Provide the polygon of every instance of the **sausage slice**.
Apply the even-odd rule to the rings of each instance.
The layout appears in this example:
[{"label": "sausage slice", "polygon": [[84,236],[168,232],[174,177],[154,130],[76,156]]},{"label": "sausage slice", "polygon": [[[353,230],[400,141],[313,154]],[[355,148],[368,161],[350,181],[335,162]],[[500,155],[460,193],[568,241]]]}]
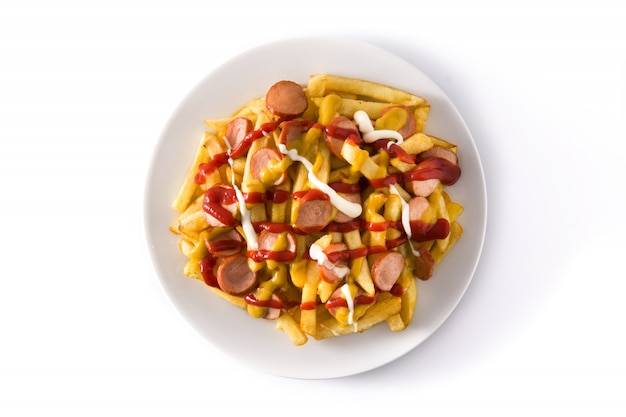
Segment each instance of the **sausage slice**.
[{"label": "sausage slice", "polygon": [[308,106],[308,101],[303,89],[299,84],[291,81],[283,80],[272,85],[266,94],[266,107],[273,113],[286,119],[292,119],[301,116],[306,110]]},{"label": "sausage slice", "polygon": [[236,229],[231,229],[226,232],[205,241],[208,251],[212,254],[219,257],[226,257],[238,253],[245,245],[242,237]]},{"label": "sausage slice", "polygon": [[428,200],[424,197],[419,197],[419,196],[411,199],[408,204],[409,206],[409,217],[410,221],[415,221],[420,220],[424,212],[428,209],[429,205]]},{"label": "sausage slice", "polygon": [[[258,246],[259,250],[275,251],[279,250],[281,251],[290,252],[295,254],[296,250],[296,242],[295,237],[293,233],[289,231],[280,233],[273,232],[268,230],[262,230],[258,237]],[[286,246],[280,249],[276,249],[276,244],[281,238],[282,233],[286,233]]]},{"label": "sausage slice", "polygon": [[[338,210],[333,220],[338,223],[347,223],[355,218],[349,216],[342,212]],[[350,202],[355,203],[361,204],[362,200],[359,193],[354,193],[352,194],[342,194],[341,196],[346,200]]]},{"label": "sausage slice", "polygon": [[[333,268],[330,268],[324,265],[318,265],[320,276],[325,282],[332,284],[338,283],[342,281],[343,277],[337,274],[337,270]],[[345,244],[341,243],[330,243],[323,251],[327,256],[339,252],[344,252],[348,250],[348,248]],[[348,263],[346,259],[341,259],[334,263],[335,267],[347,267]],[[332,263],[332,259],[330,262]]]},{"label": "sausage slice", "polygon": [[418,157],[419,160],[424,160],[428,158],[435,157],[445,159],[455,165],[458,165],[458,157],[456,153],[450,149],[443,146],[436,145],[431,148],[419,154]]},{"label": "sausage slice", "polygon": [[405,139],[413,135],[417,131],[416,126],[416,121],[414,113],[404,106],[389,106],[381,111],[381,117],[385,115],[389,111],[393,109],[399,109],[397,111],[402,111],[406,112],[407,117],[406,122],[398,131],[402,136]]},{"label": "sausage slice", "polygon": [[434,179],[407,181],[405,184],[407,191],[411,192],[414,196],[427,197],[436,189],[440,182],[440,180],[436,178],[432,178]]},{"label": "sausage slice", "polygon": [[330,151],[336,156],[342,159],[341,150],[344,144],[344,141],[349,138],[353,140],[355,143],[360,144],[362,141],[357,125],[351,120],[344,116],[337,116],[331,121],[325,129],[324,136],[325,141]]},{"label": "sausage slice", "polygon": [[432,276],[434,269],[435,264],[434,259],[428,250],[424,246],[417,244],[417,251],[420,256],[415,256],[415,266],[414,275],[421,280],[428,280]]},{"label": "sausage slice", "polygon": [[258,281],[256,272],[249,269],[247,256],[237,254],[223,259],[218,268],[217,273],[217,281],[220,288],[225,292],[231,295],[238,296],[244,295],[256,288]]},{"label": "sausage slice", "polygon": [[233,149],[245,138],[247,134],[253,130],[253,126],[252,121],[247,118],[243,117],[236,117],[227,125],[226,129],[225,136],[229,143],[231,148]]},{"label": "sausage slice", "polygon": [[320,231],[330,223],[332,215],[332,203],[327,199],[314,199],[304,201],[299,205],[295,224],[297,228],[306,233],[311,233]]},{"label": "sausage slice", "polygon": [[404,258],[401,253],[393,251],[388,251],[379,255],[371,268],[371,272],[372,280],[376,286],[378,288],[382,291],[389,291],[399,278],[404,267]]},{"label": "sausage slice", "polygon": [[[260,180],[263,169],[267,168],[271,160],[276,160],[280,161],[282,158],[281,154],[276,149],[269,147],[265,147],[257,150],[250,158],[250,168],[252,177],[256,179]],[[274,185],[281,185],[287,180],[287,173],[283,172],[279,178],[275,181]]]}]

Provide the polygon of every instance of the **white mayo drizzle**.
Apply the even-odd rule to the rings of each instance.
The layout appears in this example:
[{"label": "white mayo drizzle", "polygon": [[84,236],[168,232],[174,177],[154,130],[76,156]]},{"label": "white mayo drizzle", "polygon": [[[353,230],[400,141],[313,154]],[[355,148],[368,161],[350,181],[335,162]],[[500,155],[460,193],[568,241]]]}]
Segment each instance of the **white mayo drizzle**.
[{"label": "white mayo drizzle", "polygon": [[419,252],[414,250],[413,246],[410,239],[412,235],[411,231],[410,220],[410,209],[409,205],[402,197],[396,187],[394,183],[389,186],[389,190],[391,194],[396,194],[400,198],[402,209],[401,217],[402,223],[403,228],[408,238],[409,246],[413,254],[417,257],[422,256]]},{"label": "white mayo drizzle", "polygon": [[314,243],[310,246],[309,253],[310,257],[318,263],[318,265],[323,266],[333,271],[338,278],[343,278],[349,274],[350,270],[347,266],[337,265],[332,263],[325,254],[320,246]]},{"label": "white mayo drizzle", "polygon": [[345,284],[341,287],[341,291],[345,297],[347,304],[349,312],[348,319],[348,324],[353,324],[354,322],[354,301],[350,292],[349,284]]},{"label": "white mayo drizzle", "polygon": [[[231,168],[231,184],[235,191],[241,215],[241,222],[247,243],[248,250],[258,250],[258,242],[255,230],[252,224],[249,210],[247,208],[243,194],[235,182],[235,175],[233,165],[233,160],[230,156],[230,151],[229,154],[228,162]],[[229,151],[231,150],[230,143],[224,135],[224,141]]]},{"label": "white mayo drizzle", "polygon": [[380,139],[395,139],[398,144],[403,143],[403,138],[401,134],[394,130],[375,130],[367,113],[362,110],[357,110],[354,115],[354,120],[358,126],[363,138],[366,143],[371,143]]},{"label": "white mayo drizzle", "polygon": [[278,144],[280,152],[292,159],[292,160],[300,162],[304,165],[308,172],[308,179],[316,188],[322,191],[329,196],[332,204],[340,211],[350,217],[355,218],[361,214],[362,210],[361,204],[350,202],[342,197],[327,184],[317,178],[313,172],[313,165],[305,158],[299,155],[296,149],[287,149],[285,144]]}]

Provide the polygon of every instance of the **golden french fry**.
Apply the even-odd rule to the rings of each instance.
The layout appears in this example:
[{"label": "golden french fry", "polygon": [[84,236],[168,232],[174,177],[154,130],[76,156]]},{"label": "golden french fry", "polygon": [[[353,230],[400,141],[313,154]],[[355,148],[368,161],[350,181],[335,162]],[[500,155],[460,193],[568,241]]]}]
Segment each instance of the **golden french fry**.
[{"label": "golden french fry", "polygon": [[283,313],[276,319],[277,323],[277,329],[282,330],[286,333],[295,346],[300,346],[304,344],[308,341],[308,338],[304,331],[302,331],[298,322],[293,318],[291,314],[287,313]]},{"label": "golden french fry", "polygon": [[353,94],[357,96],[369,97],[379,101],[391,103],[396,103],[408,106],[417,106],[426,104],[427,102],[424,98],[411,94],[396,88],[369,81],[332,75],[322,74],[317,74],[310,77],[308,84],[308,89],[312,97],[320,97],[326,95],[328,91],[335,91]]}]

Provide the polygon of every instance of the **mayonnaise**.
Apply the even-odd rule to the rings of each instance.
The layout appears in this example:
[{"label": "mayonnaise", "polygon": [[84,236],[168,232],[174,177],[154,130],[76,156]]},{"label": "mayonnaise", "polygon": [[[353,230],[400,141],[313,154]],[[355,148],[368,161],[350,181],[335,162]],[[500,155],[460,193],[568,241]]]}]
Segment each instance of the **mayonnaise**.
[{"label": "mayonnaise", "polygon": [[353,324],[354,322],[354,301],[352,296],[350,292],[349,284],[345,284],[341,287],[341,291],[344,296],[346,300],[349,313],[348,316],[348,324]]},{"label": "mayonnaise", "polygon": [[390,193],[396,195],[400,198],[402,211],[401,216],[401,220],[403,228],[406,234],[408,239],[409,245],[413,254],[417,257],[422,256],[418,251],[414,250],[411,240],[412,235],[410,221],[410,207],[408,203],[403,199],[396,187],[395,184],[390,184],[389,189]]},{"label": "mayonnaise", "polygon": [[330,270],[332,270],[335,275],[340,278],[343,278],[349,274],[350,270],[347,266],[333,264],[328,258],[321,247],[315,243],[310,246],[309,252],[310,258],[314,260],[321,266],[325,267]]},{"label": "mayonnaise", "polygon": [[342,197],[326,183],[317,178],[313,171],[313,165],[305,158],[299,155],[296,149],[287,149],[286,144],[278,144],[278,147],[281,153],[288,156],[291,160],[300,162],[304,165],[308,172],[308,178],[314,187],[322,191],[329,196],[331,203],[340,211],[353,219],[361,215],[362,209],[361,204],[351,202]]},{"label": "mayonnaise", "polygon": [[394,130],[375,130],[370,119],[368,114],[362,110],[357,110],[353,117],[362,135],[363,140],[368,144],[380,139],[395,139],[398,144],[403,143],[403,138],[401,134]]},{"label": "mayonnaise", "polygon": [[[258,240],[253,226],[251,220],[250,212],[247,207],[243,194],[235,182],[235,171],[233,165],[233,160],[230,156],[230,151],[228,161],[231,168],[231,184],[235,192],[238,201],[239,209],[241,216],[241,223],[247,244],[247,248],[250,250],[258,250]],[[224,141],[229,151],[231,150],[230,143],[228,139],[224,135]]]}]

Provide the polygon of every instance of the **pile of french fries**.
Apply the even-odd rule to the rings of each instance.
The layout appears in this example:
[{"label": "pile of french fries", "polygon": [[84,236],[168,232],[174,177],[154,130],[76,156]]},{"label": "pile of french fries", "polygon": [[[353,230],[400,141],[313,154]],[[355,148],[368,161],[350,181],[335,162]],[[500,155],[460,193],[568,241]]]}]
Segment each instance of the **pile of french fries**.
[{"label": "pile of french fries", "polygon": [[[414,272],[414,256],[410,241],[394,249],[404,255],[405,263],[398,283],[403,289],[401,295],[378,291],[372,281],[370,270],[372,259],[369,255],[349,261],[350,272],[342,283],[330,284],[321,279],[317,263],[304,255],[313,241],[322,247],[334,242],[342,242],[350,249],[383,245],[404,233],[394,228],[381,231],[356,230],[345,233],[322,231],[308,236],[297,233],[297,255],[294,261],[287,263],[272,261],[256,262],[249,258],[249,267],[263,277],[255,294],[259,297],[268,297],[277,289],[299,300],[299,304],[284,310],[276,320],[277,328],[285,332],[295,345],[302,345],[312,338],[321,340],[364,331],[384,321],[392,331],[402,331],[412,322],[418,295],[418,287]],[[243,116],[253,121],[255,128],[278,119],[265,107],[265,97],[250,100],[232,116],[205,120],[207,130],[201,140],[188,172],[172,205],[178,215],[170,226],[170,231],[180,237],[179,249],[188,260],[184,268],[184,276],[203,280],[199,264],[207,254],[206,239],[224,232],[224,228],[209,226],[202,208],[204,191],[216,184],[230,184],[233,179],[243,192],[268,190],[268,186],[250,176],[248,156],[261,147],[278,147],[281,127],[255,141],[247,153],[209,174],[201,185],[194,181],[199,166],[228,151],[224,138],[227,125],[235,117]],[[326,74],[314,74],[304,88],[310,105],[301,118],[326,126],[338,114],[352,119],[356,111],[363,110],[375,124],[384,108],[394,105],[405,106],[415,114],[418,132],[401,142],[400,147],[409,154],[415,155],[437,145],[458,151],[452,143],[424,132],[430,105],[424,98],[378,83]],[[321,134],[310,129],[297,146],[299,153],[311,162],[316,177],[327,184],[336,181],[358,183],[363,177],[370,179],[382,178],[390,174],[408,172],[416,166],[391,157],[383,150],[375,151],[354,145],[342,148],[343,161],[330,152]],[[440,185],[428,198],[429,206],[422,220],[433,222],[442,217],[450,223],[450,233],[443,239],[419,243],[428,250],[438,265],[462,235],[463,229],[457,220],[464,207],[451,199],[444,186]],[[395,193],[383,188],[361,190],[363,209],[361,217],[366,222],[399,221],[402,215],[402,203],[412,196],[397,183]],[[330,314],[324,303],[340,285],[347,285],[352,293],[360,292],[376,298],[373,303],[356,307],[351,312],[351,320],[346,319],[348,312]],[[292,200],[281,203],[247,204],[253,222],[268,221],[292,224]],[[292,193],[313,188],[301,163],[284,162],[272,165],[272,170],[287,170],[288,180],[279,188]],[[253,317],[263,317],[263,308],[248,304],[244,297],[232,296],[213,286],[206,286],[225,300],[247,311]],[[301,305],[315,303],[316,308],[301,309]]]}]

